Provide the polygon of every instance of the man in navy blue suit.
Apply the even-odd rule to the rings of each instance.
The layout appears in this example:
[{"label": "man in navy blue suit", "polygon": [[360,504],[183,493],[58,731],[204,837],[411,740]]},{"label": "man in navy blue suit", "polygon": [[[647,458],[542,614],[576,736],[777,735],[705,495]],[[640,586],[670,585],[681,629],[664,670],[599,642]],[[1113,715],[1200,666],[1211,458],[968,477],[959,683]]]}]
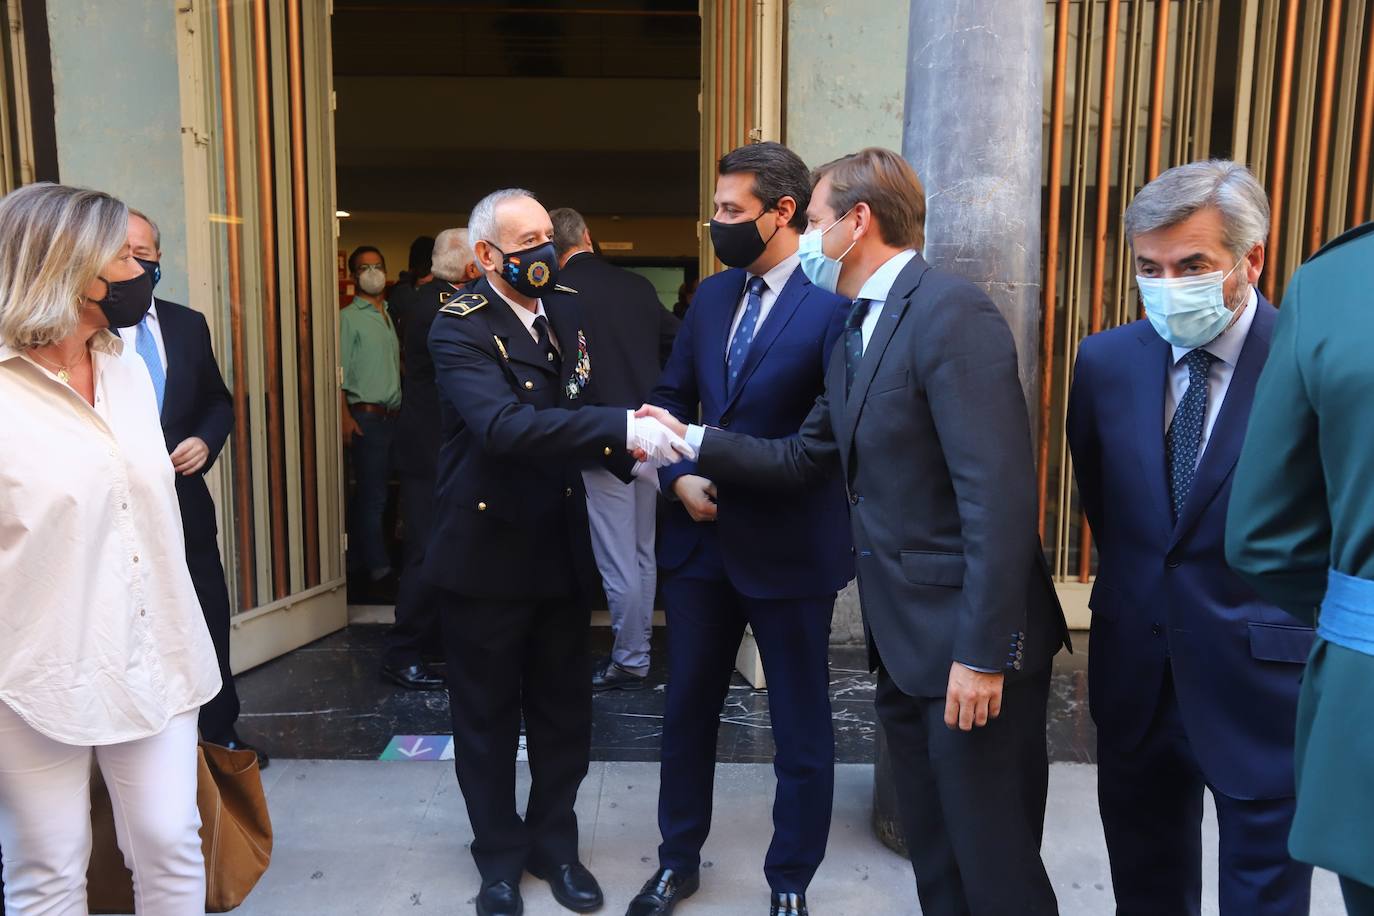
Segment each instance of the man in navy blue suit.
[{"label": "man in navy blue suit", "polygon": [[[786,493],[712,484],[685,461],[660,471],[661,489],[674,500],[659,529],[658,554],[667,619],[669,668],[659,803],[660,867],[628,909],[630,916],[665,914],[697,888],[701,848],[709,832],[719,717],[745,626],[751,626],[768,680],[778,782],[774,808],[774,836],[763,867],[778,916],[805,914],[805,891],[824,855],[832,808],[834,746],[828,690],[828,642],[835,595],[854,575],[843,482],[838,476]],[[810,173],[798,156],[778,143],[759,143],[736,149],[720,159],[711,234],[716,254],[729,269],[703,280],[650,402],[689,422],[702,421],[759,437],[795,435],[824,386],[825,370],[851,303],[812,285],[798,267],[798,242],[810,196]]]},{"label": "man in navy blue suit", "polygon": [[[157,297],[141,324],[119,331],[125,343],[124,357],[145,363],[153,380],[166,442],[174,470],[184,532],[187,564],[215,648],[223,686],[220,693],[199,710],[199,729],[204,740],[226,747],[257,750],[260,766],[268,765],[268,756],[240,739],[235,726],[241,709],[230,666],[230,602],[218,544],[215,506],[204,478],[225,445],[233,425],[233,403],[214,356],[207,322],[199,312]],[[131,209],[128,238],[132,252],[157,283],[160,278],[160,232],[151,218]]]},{"label": "man in navy blue suit", "polygon": [[1286,844],[1294,809],[1293,748],[1299,681],[1314,633],[1259,597],[1226,564],[1223,539],[1233,474],[1278,313],[1254,288],[1264,266],[1270,209],[1263,190],[1249,170],[1231,161],[1209,161],[1172,168],[1140,190],[1124,219],[1147,319],[1090,337],[1079,348],[1070,399],[1067,427],[1081,498],[1099,548],[1099,571],[1091,599],[1090,706],[1099,734],[1099,799],[1119,914],[1198,914],[1201,906],[1201,827],[1204,786],[1212,791],[1219,820],[1220,909],[1222,914],[1307,914],[1312,869],[1289,858]]}]

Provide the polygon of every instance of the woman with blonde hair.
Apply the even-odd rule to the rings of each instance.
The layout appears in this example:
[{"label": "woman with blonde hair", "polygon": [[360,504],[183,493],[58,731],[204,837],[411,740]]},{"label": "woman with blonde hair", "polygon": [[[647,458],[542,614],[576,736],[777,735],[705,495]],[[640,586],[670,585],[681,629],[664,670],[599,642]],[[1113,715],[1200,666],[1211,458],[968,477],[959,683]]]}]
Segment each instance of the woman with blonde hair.
[{"label": "woman with blonde hair", "polygon": [[93,754],[111,793],[118,842],[132,874],[139,916],[185,916],[204,913],[205,877],[196,804],[198,707],[219,691],[218,666],[186,565],[173,470],[161,432],[151,380],[141,362],[117,358],[124,344],[112,329],[136,325],[152,303],[151,284],[127,245],[128,209],[107,193],[39,183],[15,191],[0,200],[0,844],[8,916],[84,916],[91,840],[89,785]]}]

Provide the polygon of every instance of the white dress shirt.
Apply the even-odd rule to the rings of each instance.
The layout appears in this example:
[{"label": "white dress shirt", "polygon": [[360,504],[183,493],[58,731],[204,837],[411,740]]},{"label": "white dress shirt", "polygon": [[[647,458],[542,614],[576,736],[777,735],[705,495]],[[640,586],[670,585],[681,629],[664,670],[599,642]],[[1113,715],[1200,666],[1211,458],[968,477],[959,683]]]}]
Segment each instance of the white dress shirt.
[{"label": "white dress shirt", "polygon": [[[1201,462],[1216,420],[1223,404],[1237,363],[1253,322],[1259,300],[1253,287],[1247,304],[1234,324],[1214,340],[1202,347],[1215,358],[1209,373],[1207,407],[1197,460]],[[1183,360],[1191,350],[1173,346],[1172,351],[1173,362],[1170,367],[1166,386],[1164,424],[1166,434],[1176,411],[1188,388],[1189,370]]]},{"label": "white dress shirt", "polygon": [[[155,303],[150,308],[145,319],[154,339],[161,361],[165,376],[168,366],[167,352]],[[125,350],[125,358],[136,358],[141,361],[142,357],[136,352],[138,325],[132,327],[119,329],[119,335],[126,345]]]},{"label": "white dress shirt", "polygon": [[[756,337],[770,313],[782,290],[799,264],[799,254],[793,253],[762,275],[765,285],[760,297],[762,306],[753,331]],[[726,353],[728,353],[735,334],[742,320],[748,301],[748,280],[736,310],[726,341]]]},{"label": "white dress shirt", "polygon": [[90,341],[96,395],[94,407],[40,364],[21,352],[0,344],[0,427],[10,432],[0,439],[0,699],[31,727],[54,741],[79,747],[120,743],[159,734],[176,715],[196,709],[217,694],[221,685],[216,656],[187,567],[174,472],[166,449],[148,372],[141,362],[120,358],[123,341],[104,330]]},{"label": "white dress shirt", "polygon": [[862,343],[865,350],[871,338],[891,289],[901,272],[916,255],[915,249],[907,249],[893,256],[876,270],[863,285],[856,299],[869,299],[872,303],[861,325]]}]

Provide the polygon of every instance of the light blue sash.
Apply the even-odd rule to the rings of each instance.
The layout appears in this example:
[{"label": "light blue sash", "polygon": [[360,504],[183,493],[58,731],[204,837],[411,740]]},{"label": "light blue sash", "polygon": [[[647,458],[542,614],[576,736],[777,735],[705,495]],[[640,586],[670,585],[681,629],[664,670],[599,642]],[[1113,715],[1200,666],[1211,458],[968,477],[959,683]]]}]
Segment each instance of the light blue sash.
[{"label": "light blue sash", "polygon": [[1333,569],[1329,572],[1328,587],[1318,620],[1317,635],[1331,643],[1369,655],[1374,655],[1374,581],[1349,576]]}]

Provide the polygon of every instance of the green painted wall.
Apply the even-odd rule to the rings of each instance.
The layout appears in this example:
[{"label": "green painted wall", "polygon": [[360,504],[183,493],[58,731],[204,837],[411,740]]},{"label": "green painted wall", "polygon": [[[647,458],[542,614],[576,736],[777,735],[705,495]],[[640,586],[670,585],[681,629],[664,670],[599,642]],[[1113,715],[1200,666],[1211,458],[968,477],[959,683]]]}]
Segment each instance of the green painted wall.
[{"label": "green painted wall", "polygon": [[162,298],[187,301],[185,211],[178,70],[175,37],[175,4],[162,0],[47,0],[51,48],[59,177],[63,183],[105,190],[153,217],[162,231],[163,277],[157,291]]},{"label": "green painted wall", "polygon": [[909,0],[791,0],[788,5],[785,140],[812,167],[866,146],[882,146],[900,150],[903,131],[903,107],[907,45]]}]

